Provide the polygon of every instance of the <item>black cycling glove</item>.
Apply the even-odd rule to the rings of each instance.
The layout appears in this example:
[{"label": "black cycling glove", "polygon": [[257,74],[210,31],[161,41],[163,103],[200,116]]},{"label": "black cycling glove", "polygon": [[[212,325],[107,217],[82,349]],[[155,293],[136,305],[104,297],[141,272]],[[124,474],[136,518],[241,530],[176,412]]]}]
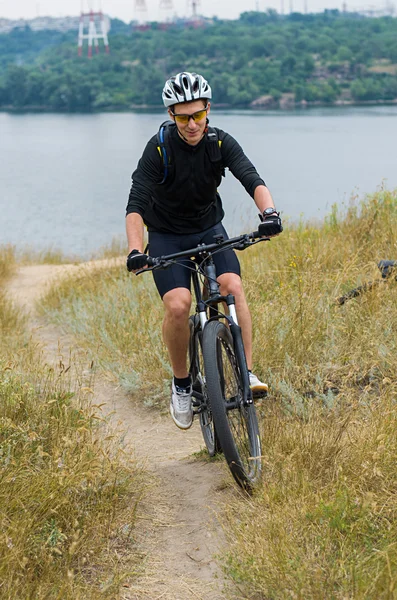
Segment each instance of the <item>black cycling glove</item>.
[{"label": "black cycling glove", "polygon": [[127,258],[126,265],[129,272],[141,269],[148,265],[148,255],[142,253],[136,249],[133,249],[129,254]]},{"label": "black cycling glove", "polygon": [[283,230],[281,219],[277,213],[270,215],[260,216],[261,220],[258,230],[262,237],[274,236],[282,232]]}]

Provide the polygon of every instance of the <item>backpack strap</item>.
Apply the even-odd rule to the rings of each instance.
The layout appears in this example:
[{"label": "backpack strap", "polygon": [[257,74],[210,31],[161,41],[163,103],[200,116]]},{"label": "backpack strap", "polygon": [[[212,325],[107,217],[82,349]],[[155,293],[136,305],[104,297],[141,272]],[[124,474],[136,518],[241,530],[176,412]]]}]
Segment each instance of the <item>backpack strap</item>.
[{"label": "backpack strap", "polygon": [[212,127],[207,127],[207,134],[206,132],[207,140],[206,151],[211,161],[216,167],[220,172],[223,177],[225,176],[225,169],[223,165],[223,162],[221,149],[222,145],[222,141],[219,137],[218,130]]},{"label": "backpack strap", "polygon": [[170,173],[173,165],[171,148],[169,142],[169,136],[170,132],[169,129],[171,126],[175,126],[174,121],[168,120],[161,125],[157,134],[157,149],[159,153],[162,160],[163,168],[163,172],[162,179],[158,184],[164,184]]}]

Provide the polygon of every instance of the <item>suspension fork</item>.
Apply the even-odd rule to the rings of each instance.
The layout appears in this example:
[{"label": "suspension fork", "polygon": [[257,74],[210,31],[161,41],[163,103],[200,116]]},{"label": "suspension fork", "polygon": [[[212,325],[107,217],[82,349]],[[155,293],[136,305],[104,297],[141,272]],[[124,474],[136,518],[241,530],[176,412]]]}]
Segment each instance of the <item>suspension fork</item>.
[{"label": "suspension fork", "polygon": [[226,303],[228,307],[229,313],[228,321],[230,330],[233,338],[235,353],[243,384],[243,402],[245,406],[253,403],[252,391],[250,387],[247,363],[241,328],[238,323],[237,314],[235,304],[235,299],[233,295],[229,294],[226,298]]},{"label": "suspension fork", "polygon": [[243,341],[241,328],[233,319],[229,317],[228,320],[231,333],[233,338],[235,354],[243,385],[243,403],[245,406],[253,403],[252,393],[249,382],[249,377],[244,346]]}]

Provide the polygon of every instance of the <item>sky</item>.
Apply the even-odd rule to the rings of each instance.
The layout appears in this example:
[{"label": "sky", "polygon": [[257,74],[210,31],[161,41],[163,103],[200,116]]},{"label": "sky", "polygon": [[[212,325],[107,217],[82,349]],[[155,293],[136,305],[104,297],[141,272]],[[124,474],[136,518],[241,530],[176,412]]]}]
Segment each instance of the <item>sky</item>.
[{"label": "sky", "polygon": [[[135,5],[135,0],[0,0],[0,18],[16,19],[21,18],[30,19],[38,16],[73,16],[80,13],[82,4],[87,10],[89,6],[95,9],[102,7],[103,11],[111,17],[128,22],[136,18]],[[306,5],[309,12],[319,12],[327,8],[331,9],[335,8],[342,9],[343,0],[243,0],[198,0],[198,13],[208,17],[217,16],[221,18],[237,19],[241,11],[274,8],[280,13],[284,4],[284,12],[289,13],[292,5],[294,11],[304,12]],[[374,9],[384,9],[386,5],[394,4],[394,0],[346,0],[347,10]],[[179,17],[191,15],[192,0],[172,0],[174,7],[174,11]],[[160,0],[146,0],[148,20],[158,20],[164,12],[159,11]]]}]

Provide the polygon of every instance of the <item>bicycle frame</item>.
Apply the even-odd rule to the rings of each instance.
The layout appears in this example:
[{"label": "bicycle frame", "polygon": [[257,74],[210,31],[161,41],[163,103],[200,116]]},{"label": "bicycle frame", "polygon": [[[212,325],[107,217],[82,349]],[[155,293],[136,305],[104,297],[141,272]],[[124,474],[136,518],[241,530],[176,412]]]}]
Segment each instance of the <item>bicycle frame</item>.
[{"label": "bicycle frame", "polygon": [[[208,298],[204,302],[199,279],[199,275],[197,261],[195,270],[192,273],[192,282],[197,304],[196,305],[196,313],[199,317],[200,326],[202,331],[209,320],[219,320],[223,318],[227,320],[233,339],[240,369],[243,381],[243,402],[245,405],[252,404],[253,400],[249,383],[248,370],[246,364],[246,359],[243,345],[241,328],[239,327],[234,297],[231,293],[226,296],[221,295],[219,290],[220,286],[216,278],[216,270],[211,254],[203,257],[207,263],[203,268],[205,279],[209,288],[209,293]],[[229,315],[224,315],[218,310],[218,306],[221,302],[225,302],[228,307]],[[207,306],[209,314],[207,316]]]}]

